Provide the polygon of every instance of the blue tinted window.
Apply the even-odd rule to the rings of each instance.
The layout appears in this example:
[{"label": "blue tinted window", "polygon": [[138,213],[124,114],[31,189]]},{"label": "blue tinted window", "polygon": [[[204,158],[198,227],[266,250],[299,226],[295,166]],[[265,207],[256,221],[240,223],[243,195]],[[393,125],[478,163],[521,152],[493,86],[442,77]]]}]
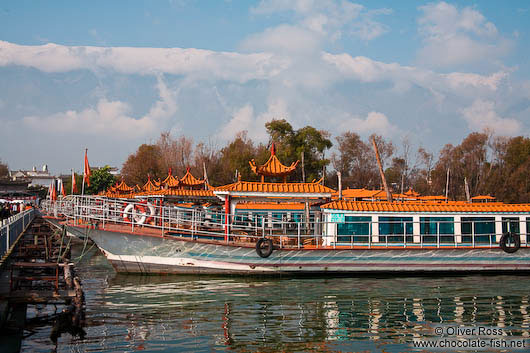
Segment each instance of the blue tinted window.
[{"label": "blue tinted window", "polygon": [[413,234],[413,228],[412,217],[379,217],[379,235],[393,235],[395,234],[399,235],[408,234]]}]

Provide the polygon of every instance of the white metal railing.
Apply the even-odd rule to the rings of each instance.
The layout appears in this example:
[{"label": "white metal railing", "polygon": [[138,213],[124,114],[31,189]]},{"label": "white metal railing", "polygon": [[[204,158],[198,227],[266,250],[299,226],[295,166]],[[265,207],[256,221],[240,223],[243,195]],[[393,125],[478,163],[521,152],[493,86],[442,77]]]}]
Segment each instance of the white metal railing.
[{"label": "white metal railing", "polygon": [[21,233],[23,232],[35,217],[36,211],[34,208],[31,208],[5,219],[0,222],[0,258],[2,258],[12,249]]},{"label": "white metal railing", "polygon": [[[140,227],[160,231],[163,236],[176,236],[192,238],[206,238],[230,241],[235,240],[254,240],[259,237],[267,236],[280,246],[301,248],[310,246],[386,248],[401,247],[407,248],[478,247],[498,247],[500,238],[505,230],[500,232],[504,224],[508,231],[519,233],[522,247],[527,247],[529,237],[525,223],[521,232],[510,229],[513,222],[530,222],[524,217],[519,218],[512,215],[503,215],[506,219],[495,218],[482,221],[459,220],[447,221],[426,218],[420,221],[410,221],[410,217],[401,221],[381,220],[385,217],[372,216],[370,221],[348,222],[327,222],[321,212],[311,212],[308,221],[302,212],[287,216],[279,212],[239,212],[234,215],[228,215],[229,221],[227,227],[224,210],[218,209],[172,205],[162,205],[160,201],[149,202],[76,195],[53,202],[46,200],[40,205],[50,215],[63,216],[78,224],[83,224],[105,229],[117,224],[129,226],[133,232]],[[349,225],[355,226],[364,225],[364,231],[360,232],[355,230],[340,234]],[[492,224],[495,231],[481,231],[486,225],[491,228]],[[450,232],[442,230],[446,224],[453,228]]]}]

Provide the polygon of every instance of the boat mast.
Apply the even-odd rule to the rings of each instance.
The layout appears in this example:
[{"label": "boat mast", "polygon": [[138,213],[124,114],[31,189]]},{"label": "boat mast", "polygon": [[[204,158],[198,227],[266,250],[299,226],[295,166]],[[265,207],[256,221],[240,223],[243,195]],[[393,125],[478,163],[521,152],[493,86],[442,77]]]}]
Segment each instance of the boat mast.
[{"label": "boat mast", "polygon": [[393,201],[391,192],[390,191],[387,185],[385,176],[383,170],[381,161],[378,149],[375,140],[376,139],[372,137],[372,142],[375,152],[378,165],[380,174],[382,180],[383,186],[385,190],[388,202],[392,202]]}]

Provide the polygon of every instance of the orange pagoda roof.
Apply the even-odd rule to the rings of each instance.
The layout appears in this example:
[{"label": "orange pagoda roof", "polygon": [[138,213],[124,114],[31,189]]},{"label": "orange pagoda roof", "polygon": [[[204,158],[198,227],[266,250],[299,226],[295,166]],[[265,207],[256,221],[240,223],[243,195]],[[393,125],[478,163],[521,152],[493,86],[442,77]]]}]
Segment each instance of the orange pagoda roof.
[{"label": "orange pagoda roof", "polygon": [[404,193],[405,196],[412,197],[416,197],[420,196],[420,194],[411,189],[410,187],[408,191]]},{"label": "orange pagoda roof", "polygon": [[336,191],[319,183],[279,183],[253,182],[239,181],[235,183],[223,186],[213,188],[214,193],[217,192],[242,193],[262,193],[285,194],[330,194],[330,195]]},{"label": "orange pagoda roof", "polygon": [[285,177],[294,171],[299,162],[298,160],[289,166],[283,165],[275,155],[275,148],[273,143],[271,149],[271,155],[268,161],[264,164],[260,166],[256,166],[254,158],[249,163],[251,168],[254,173],[261,176],[278,177]]},{"label": "orange pagoda roof", "polygon": [[[342,190],[342,194],[343,198],[374,198],[377,196],[376,195],[380,194],[381,190],[370,190],[362,188],[360,189],[346,189]],[[386,198],[386,193],[385,196]]]},{"label": "orange pagoda roof", "polygon": [[391,202],[377,202],[355,201],[334,201],[321,206],[320,208],[346,211],[361,212],[397,212],[420,213],[488,213],[496,212],[515,213],[530,213],[530,204],[514,204],[490,203],[445,202],[443,203],[433,202]]},{"label": "orange pagoda roof", "polygon": [[180,180],[181,185],[186,186],[194,186],[203,185],[205,181],[203,180],[198,179],[193,176],[190,171],[190,170],[189,166],[186,171],[186,173]]},{"label": "orange pagoda roof", "polygon": [[130,187],[125,183],[123,179],[122,179],[121,183],[115,185],[108,188],[108,191],[112,192],[123,193],[132,192],[134,189],[134,187]]},{"label": "orange pagoda roof", "polygon": [[163,189],[159,190],[155,190],[150,192],[146,191],[136,194],[139,196],[157,195],[162,196],[178,196],[201,197],[216,197],[211,190],[197,190],[175,189]]},{"label": "orange pagoda roof", "polygon": [[288,203],[290,202],[280,203],[264,202],[260,203],[256,202],[250,202],[248,203],[239,203],[236,205],[236,209],[241,210],[296,210],[303,211],[305,208],[305,204],[301,202],[296,202]]},{"label": "orange pagoda roof", "polygon": [[162,182],[162,184],[166,185],[167,187],[174,188],[179,186],[181,182],[170,173]]},{"label": "orange pagoda roof", "polygon": [[496,198],[489,195],[477,195],[479,196],[472,197],[471,200],[481,200],[492,201],[496,199]]},{"label": "orange pagoda roof", "polygon": [[149,176],[147,183],[143,185],[142,190],[150,192],[160,190],[160,187],[155,185],[152,181],[150,177]]}]

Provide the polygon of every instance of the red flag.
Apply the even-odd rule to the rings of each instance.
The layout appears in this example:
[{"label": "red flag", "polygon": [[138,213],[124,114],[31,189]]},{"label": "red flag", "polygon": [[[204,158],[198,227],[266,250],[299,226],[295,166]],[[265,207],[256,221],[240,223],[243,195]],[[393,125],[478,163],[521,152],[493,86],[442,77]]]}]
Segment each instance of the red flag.
[{"label": "red flag", "polygon": [[79,192],[77,190],[77,188],[75,174],[72,169],[72,194]]},{"label": "red flag", "polygon": [[91,176],[90,168],[87,156],[87,148],[85,151],[84,174],[84,181],[86,182],[87,186],[90,186],[90,174]]},{"label": "red flag", "polygon": [[64,187],[63,180],[61,179],[59,180],[60,184],[61,194],[64,198],[66,195]]},{"label": "red flag", "polygon": [[55,180],[52,184],[52,193],[51,197],[52,201],[56,201],[57,199],[57,194],[55,186]]},{"label": "red flag", "polygon": [[52,192],[53,188],[53,184],[54,182],[52,181],[49,186],[48,193],[48,195],[51,201],[52,197],[53,191]]}]

